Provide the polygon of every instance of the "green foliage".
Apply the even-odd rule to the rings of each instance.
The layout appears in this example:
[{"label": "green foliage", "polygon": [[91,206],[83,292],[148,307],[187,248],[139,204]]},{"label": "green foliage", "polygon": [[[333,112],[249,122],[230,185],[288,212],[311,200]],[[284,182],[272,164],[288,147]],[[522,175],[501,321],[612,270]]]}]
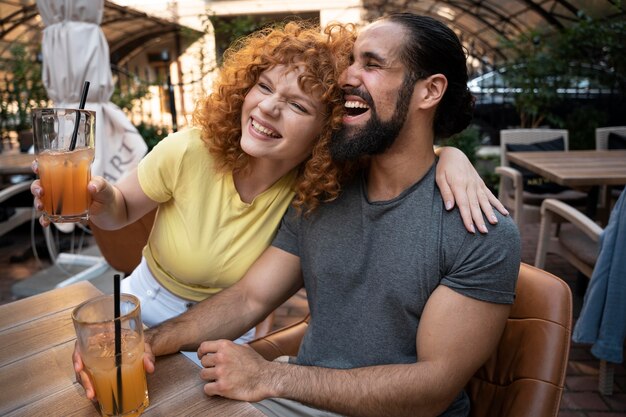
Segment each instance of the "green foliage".
[{"label": "green foliage", "polygon": [[495,167],[500,164],[500,155],[490,155],[488,156],[482,156],[478,158],[476,164],[474,165],[487,187],[491,190],[493,194],[497,196],[498,194],[500,176],[495,172]]},{"label": "green foliage", "polygon": [[166,137],[169,133],[166,128],[147,124],[144,122],[139,123],[136,127],[140,134],[143,138],[148,147],[148,152],[161,140]]},{"label": "green foliage", "polygon": [[119,82],[115,84],[115,88],[110,100],[120,108],[126,111],[131,111],[136,103],[142,99],[149,99],[150,97],[149,85],[140,81],[136,81],[131,88],[121,91],[119,86]]},{"label": "green foliage", "polygon": [[514,94],[515,105],[520,116],[522,127],[536,127],[545,121],[558,127],[567,123],[554,111],[564,102],[564,96],[558,89],[577,88],[580,81],[587,80],[592,88],[601,88],[624,95],[626,91],[626,42],[626,21],[597,21],[582,16],[580,20],[558,33],[547,35],[537,31],[523,34],[518,38],[501,44],[503,48],[510,51],[516,58],[509,62],[502,75],[507,85],[517,90]]},{"label": "green foliage", "polygon": [[579,23],[570,27],[562,33],[553,49],[556,59],[569,63],[565,68],[568,75],[583,75],[589,78],[598,85],[616,89],[622,94],[626,94],[626,33],[626,21],[622,20],[616,21],[596,21],[589,19],[582,19]]},{"label": "green foliage", "polygon": [[480,134],[478,128],[474,126],[469,126],[468,128],[442,141],[442,146],[452,146],[459,149],[467,156],[471,163],[475,165],[476,161],[476,154],[480,146]]},{"label": "green foliage", "polygon": [[565,127],[569,132],[569,148],[572,150],[578,150],[595,149],[595,129],[605,125],[607,117],[606,114],[591,106],[584,106],[572,110],[565,119]]},{"label": "green foliage", "polygon": [[8,75],[0,91],[0,133],[4,136],[7,131],[20,131],[31,129],[30,109],[38,107],[45,107],[49,100],[42,81],[41,64],[36,59],[36,53],[29,51],[22,45],[16,44],[10,48],[11,58],[0,63],[1,68]]},{"label": "green foliage", "polygon": [[224,52],[235,42],[239,39],[246,36],[268,24],[269,20],[262,18],[254,18],[248,15],[244,16],[229,17],[225,16],[218,16],[212,12],[201,16],[205,33],[214,34],[216,45],[216,51],[218,64],[221,63]]},{"label": "green foliage", "polygon": [[536,127],[545,121],[558,125],[558,121],[554,115],[548,111],[559,104],[562,98],[557,92],[559,88],[564,87],[565,79],[554,75],[563,73],[562,62],[553,59],[550,42],[540,42],[541,37],[536,31],[522,35],[513,41],[504,43],[503,47],[517,51],[517,59],[508,65],[501,73],[506,85],[515,88],[514,97],[514,103],[518,111],[522,127]]}]

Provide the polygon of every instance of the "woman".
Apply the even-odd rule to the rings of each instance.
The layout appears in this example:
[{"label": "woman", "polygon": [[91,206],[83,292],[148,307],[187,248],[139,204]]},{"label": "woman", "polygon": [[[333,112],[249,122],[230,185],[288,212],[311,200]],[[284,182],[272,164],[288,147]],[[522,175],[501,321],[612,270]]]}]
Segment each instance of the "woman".
[{"label": "woman", "polygon": [[[340,191],[341,168],[332,162],[329,150],[330,133],[340,126],[343,110],[343,93],[336,80],[347,61],[352,47],[353,33],[345,27],[333,26],[322,35],[317,28],[290,22],[283,28],[273,28],[260,31],[238,42],[227,53],[212,94],[200,102],[194,114],[196,128],[173,134],[158,144],[129,175],[115,185],[95,176],[88,187],[94,201],[90,208],[92,222],[104,229],[116,229],[133,222],[158,206],[158,211],[141,263],[131,275],[122,281],[122,291],[138,295],[142,306],[142,319],[150,327],[187,310],[191,304],[207,298],[238,281],[253,262],[271,242],[283,214],[290,203],[307,213],[313,211],[321,202],[334,199]],[[459,151],[442,151],[439,178],[453,178],[464,175],[469,163]],[[44,191],[36,180],[31,188],[39,209]],[[480,201],[488,216],[489,201],[486,194]],[[255,336],[252,329],[238,341],[245,342]],[[472,168],[472,174],[485,191],[484,185]],[[456,199],[466,200],[464,179],[461,197]],[[500,204],[489,194],[493,204]]]}]

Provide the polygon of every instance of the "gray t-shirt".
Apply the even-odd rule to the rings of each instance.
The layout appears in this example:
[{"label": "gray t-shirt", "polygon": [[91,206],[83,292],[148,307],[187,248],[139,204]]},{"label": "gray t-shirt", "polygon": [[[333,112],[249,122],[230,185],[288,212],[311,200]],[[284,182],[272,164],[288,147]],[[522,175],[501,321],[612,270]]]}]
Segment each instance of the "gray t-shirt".
[{"label": "gray t-shirt", "polygon": [[[301,217],[291,208],[284,217],[273,245],[300,257],[311,317],[310,323],[296,359],[297,364],[343,369],[385,364],[412,363],[416,361],[416,332],[423,309],[430,295],[438,285],[444,285],[466,296],[494,303],[512,303],[520,262],[520,240],[517,228],[510,218],[498,215],[499,224],[489,227],[489,234],[467,233],[457,210],[446,212],[435,179],[435,163],[424,177],[397,197],[389,201],[371,202],[367,198],[365,180],[358,179],[345,189],[337,200],[323,205],[308,217]],[[468,401],[466,395],[460,395],[453,407]],[[460,413],[443,415],[465,415]]]}]

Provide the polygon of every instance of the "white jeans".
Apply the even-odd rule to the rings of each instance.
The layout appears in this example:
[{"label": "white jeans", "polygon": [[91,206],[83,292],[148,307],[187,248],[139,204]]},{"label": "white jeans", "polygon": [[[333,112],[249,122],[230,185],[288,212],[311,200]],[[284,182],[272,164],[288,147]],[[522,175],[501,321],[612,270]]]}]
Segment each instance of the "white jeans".
[{"label": "white jeans", "polygon": [[[132,273],[121,281],[121,292],[135,295],[140,301],[141,315],[143,323],[149,327],[155,326],[171,318],[178,316],[186,311],[196,303],[182,298],[170,292],[159,284],[153,276],[147,265],[146,260],[142,257],[141,262]],[[244,344],[252,340],[255,334],[255,329],[253,328],[233,342],[240,344]],[[182,352],[190,359],[200,365],[200,363],[195,352]]]}]

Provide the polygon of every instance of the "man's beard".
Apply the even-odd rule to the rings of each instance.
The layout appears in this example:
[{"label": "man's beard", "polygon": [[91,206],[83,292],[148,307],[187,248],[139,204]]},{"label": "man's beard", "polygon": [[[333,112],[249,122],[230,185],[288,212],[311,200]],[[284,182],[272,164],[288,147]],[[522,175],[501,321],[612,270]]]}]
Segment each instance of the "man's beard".
[{"label": "man's beard", "polygon": [[354,160],[362,156],[381,154],[389,148],[397,138],[406,121],[410,102],[414,88],[415,82],[410,76],[404,79],[403,84],[399,91],[394,113],[391,119],[383,122],[379,117],[370,94],[356,89],[346,90],[345,95],[355,95],[364,99],[370,108],[371,116],[365,126],[359,128],[344,126],[333,134],[330,146],[331,156],[338,161]]}]

